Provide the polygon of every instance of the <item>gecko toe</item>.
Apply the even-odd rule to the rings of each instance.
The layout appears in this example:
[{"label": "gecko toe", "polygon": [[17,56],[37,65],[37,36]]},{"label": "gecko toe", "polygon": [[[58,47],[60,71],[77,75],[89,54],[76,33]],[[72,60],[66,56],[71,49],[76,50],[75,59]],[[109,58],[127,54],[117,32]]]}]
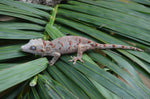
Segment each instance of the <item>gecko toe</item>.
[{"label": "gecko toe", "polygon": [[71,62],[74,60],[70,59],[72,60],[67,60]]},{"label": "gecko toe", "polygon": [[70,57],[73,59],[67,61],[71,61],[72,62],[73,60],[73,64],[76,64],[77,59],[78,60],[83,63],[84,61],[80,58],[73,56]]},{"label": "gecko toe", "polygon": [[81,58],[80,61],[81,62],[83,63],[84,62]]},{"label": "gecko toe", "polygon": [[74,61],[73,64],[74,66],[76,63],[76,61]]}]

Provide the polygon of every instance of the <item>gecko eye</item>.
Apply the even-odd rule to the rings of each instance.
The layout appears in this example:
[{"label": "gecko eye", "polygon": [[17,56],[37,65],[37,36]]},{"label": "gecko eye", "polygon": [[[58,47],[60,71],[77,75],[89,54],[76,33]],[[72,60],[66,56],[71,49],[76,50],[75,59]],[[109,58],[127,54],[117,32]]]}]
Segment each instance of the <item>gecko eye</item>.
[{"label": "gecko eye", "polygon": [[36,47],[35,46],[31,46],[30,49],[32,50],[36,50]]}]

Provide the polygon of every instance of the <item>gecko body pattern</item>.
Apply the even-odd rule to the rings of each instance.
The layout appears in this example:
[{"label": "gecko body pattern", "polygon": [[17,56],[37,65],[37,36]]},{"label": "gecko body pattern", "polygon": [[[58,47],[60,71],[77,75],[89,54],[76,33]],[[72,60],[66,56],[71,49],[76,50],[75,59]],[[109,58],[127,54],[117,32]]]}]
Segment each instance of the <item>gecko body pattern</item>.
[{"label": "gecko body pattern", "polygon": [[140,49],[134,47],[121,45],[111,44],[100,44],[86,38],[78,36],[65,36],[58,38],[52,41],[45,41],[41,39],[32,39],[26,44],[20,47],[22,51],[34,54],[44,56],[53,56],[52,60],[48,63],[51,65],[53,65],[59,58],[62,54],[66,54],[73,53],[77,52],[77,57],[73,56],[71,60],[68,61],[73,61],[73,64],[75,64],[77,60],[83,62],[82,57],[83,52],[87,51],[85,50],[96,49],[109,49],[113,48],[124,49],[129,49],[139,51],[144,51]]}]

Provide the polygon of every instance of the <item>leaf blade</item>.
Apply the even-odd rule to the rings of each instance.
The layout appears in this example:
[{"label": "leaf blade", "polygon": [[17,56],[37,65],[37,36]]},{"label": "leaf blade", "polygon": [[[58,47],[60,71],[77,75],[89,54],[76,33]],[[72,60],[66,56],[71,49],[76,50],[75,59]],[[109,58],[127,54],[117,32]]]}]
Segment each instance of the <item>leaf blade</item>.
[{"label": "leaf blade", "polygon": [[28,79],[32,77],[38,73],[44,70],[47,66],[48,61],[47,60],[46,58],[41,58],[30,62],[28,62],[24,64],[17,65],[13,67],[1,70],[0,73],[0,92],[17,84]]}]

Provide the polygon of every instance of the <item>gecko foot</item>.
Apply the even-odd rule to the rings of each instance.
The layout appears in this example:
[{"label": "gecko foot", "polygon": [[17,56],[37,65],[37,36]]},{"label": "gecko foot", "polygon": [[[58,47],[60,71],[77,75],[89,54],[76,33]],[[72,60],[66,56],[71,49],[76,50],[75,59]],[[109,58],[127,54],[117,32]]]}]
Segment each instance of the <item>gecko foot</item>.
[{"label": "gecko foot", "polygon": [[73,64],[76,64],[77,59],[78,60],[82,62],[84,62],[82,59],[74,56],[71,56],[72,59],[68,61],[73,61]]}]

